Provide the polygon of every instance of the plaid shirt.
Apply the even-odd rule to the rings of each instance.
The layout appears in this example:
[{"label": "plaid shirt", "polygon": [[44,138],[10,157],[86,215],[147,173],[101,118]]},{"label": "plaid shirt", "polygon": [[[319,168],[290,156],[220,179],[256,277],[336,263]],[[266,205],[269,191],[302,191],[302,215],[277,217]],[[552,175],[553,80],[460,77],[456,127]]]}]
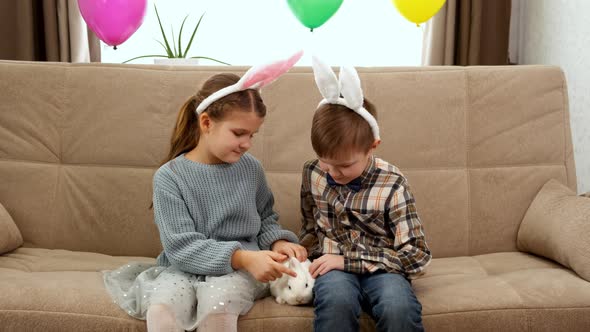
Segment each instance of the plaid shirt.
[{"label": "plaid shirt", "polygon": [[431,260],[430,251],[425,241],[422,226],[416,210],[414,198],[410,191],[409,185],[406,179],[396,167],[378,158],[372,158],[360,177],[361,185],[358,193],[345,185],[329,186],[326,173],[319,168],[317,159],[306,162],[304,166],[301,193],[302,228],[299,236],[300,242],[308,251],[311,257],[318,257],[324,254],[336,254],[344,256],[344,271],[359,273],[374,272],[378,270],[402,274],[411,279],[420,275]]}]

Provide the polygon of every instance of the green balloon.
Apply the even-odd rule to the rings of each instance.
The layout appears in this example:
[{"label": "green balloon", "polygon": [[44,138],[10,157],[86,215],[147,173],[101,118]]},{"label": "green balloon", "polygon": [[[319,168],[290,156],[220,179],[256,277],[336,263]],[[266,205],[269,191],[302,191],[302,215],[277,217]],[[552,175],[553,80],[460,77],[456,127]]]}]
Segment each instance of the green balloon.
[{"label": "green balloon", "polygon": [[287,0],[288,5],[293,13],[302,24],[312,30],[324,24],[327,20],[333,16],[342,4],[343,0]]}]

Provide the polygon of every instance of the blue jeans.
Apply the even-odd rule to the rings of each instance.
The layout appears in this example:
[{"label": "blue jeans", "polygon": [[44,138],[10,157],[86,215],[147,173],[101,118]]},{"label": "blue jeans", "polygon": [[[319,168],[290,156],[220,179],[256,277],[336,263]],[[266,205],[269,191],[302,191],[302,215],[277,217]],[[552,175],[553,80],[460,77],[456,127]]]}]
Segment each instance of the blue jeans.
[{"label": "blue jeans", "polygon": [[314,331],[321,332],[332,332],[359,331],[359,317],[363,308],[376,322],[377,331],[395,331],[400,332],[423,331],[421,312],[422,307],[415,296],[409,281],[403,275],[381,272],[377,272],[373,274],[356,274],[333,270],[323,275],[318,277],[314,286]]}]

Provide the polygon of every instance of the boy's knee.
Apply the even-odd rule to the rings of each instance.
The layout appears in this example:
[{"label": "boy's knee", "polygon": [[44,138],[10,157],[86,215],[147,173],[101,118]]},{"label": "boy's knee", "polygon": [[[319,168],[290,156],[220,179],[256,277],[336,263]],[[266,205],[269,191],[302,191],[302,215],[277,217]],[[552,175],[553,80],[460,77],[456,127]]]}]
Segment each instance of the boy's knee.
[{"label": "boy's knee", "polygon": [[357,302],[354,302],[354,299],[348,298],[347,299],[340,297],[329,297],[325,298],[314,298],[314,317],[326,320],[334,319],[340,320],[343,322],[353,322],[357,320],[361,313],[361,304]]},{"label": "boy's knee", "polygon": [[373,309],[373,312],[378,324],[382,326],[397,326],[398,330],[411,331],[421,331],[422,329],[421,307],[420,303],[416,301],[406,300],[399,301],[399,299],[395,300],[389,300],[376,304]]},{"label": "boy's knee", "polygon": [[416,315],[421,315],[421,305],[418,303],[413,303],[410,301],[386,301],[377,305],[375,309],[379,313],[383,316],[391,317],[397,319],[401,319],[405,317]]}]

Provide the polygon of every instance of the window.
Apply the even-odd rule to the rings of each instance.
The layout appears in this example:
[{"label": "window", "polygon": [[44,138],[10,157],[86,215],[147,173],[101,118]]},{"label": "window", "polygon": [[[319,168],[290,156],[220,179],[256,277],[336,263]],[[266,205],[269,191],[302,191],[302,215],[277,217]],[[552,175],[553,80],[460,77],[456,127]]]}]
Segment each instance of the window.
[{"label": "window", "polygon": [[[419,66],[421,58],[423,25],[419,27],[403,18],[389,0],[345,0],[336,14],[323,25],[311,32],[299,22],[291,12],[285,0],[149,0],[147,12],[142,27],[116,50],[103,44],[102,62],[120,63],[136,56],[151,54],[165,54],[163,48],[156,40],[163,42],[154,9],[156,4],[166,32],[169,37],[173,25],[175,38],[185,15],[189,15],[183,34],[183,44],[186,44],[201,14],[206,12],[188,56],[208,56],[236,65],[246,66],[261,63],[303,49],[306,53],[298,65],[310,65],[311,54],[315,54],[331,65],[380,66]],[[153,58],[136,59],[131,63],[153,63]],[[202,65],[217,65],[213,61],[201,60]]]}]

